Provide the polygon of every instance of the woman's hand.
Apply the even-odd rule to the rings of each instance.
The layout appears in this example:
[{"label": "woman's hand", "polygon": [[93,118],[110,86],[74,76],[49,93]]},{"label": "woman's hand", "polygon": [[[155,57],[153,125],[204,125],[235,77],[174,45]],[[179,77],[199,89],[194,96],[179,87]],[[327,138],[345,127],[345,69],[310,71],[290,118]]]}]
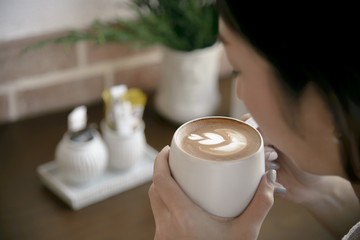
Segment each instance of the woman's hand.
[{"label": "woman's hand", "polygon": [[[354,224],[360,220],[360,209],[359,200],[355,194],[350,182],[340,177],[334,176],[320,176],[311,174],[301,170],[292,159],[289,158],[277,150],[278,157],[276,160],[276,164],[278,167],[278,180],[287,189],[286,193],[281,196],[288,200],[302,205],[331,233],[336,237],[340,238],[345,235]],[[272,164],[268,164],[270,167]]]},{"label": "woman's hand", "polygon": [[301,170],[296,164],[293,160],[288,157],[274,147],[269,145],[265,146],[265,150],[267,158],[266,165],[267,169],[276,169],[278,174],[278,180],[286,189],[282,197],[292,202],[302,204],[303,204],[317,200],[313,198],[316,197],[316,193],[323,187],[322,184],[324,180],[323,177],[311,174]]},{"label": "woman's hand", "polygon": [[[340,238],[360,219],[360,209],[359,200],[356,196],[349,181],[340,177],[334,176],[320,176],[311,174],[300,169],[294,160],[290,158],[278,150],[264,137],[265,146],[266,166],[268,170],[272,168],[277,170],[278,181],[286,188],[286,191],[280,187],[275,186],[275,191],[280,188],[281,196],[289,201],[303,205],[306,209],[336,237]],[[251,116],[247,114],[241,118],[244,122]]]},{"label": "woman's hand", "polygon": [[156,159],[154,168],[153,183],[149,190],[149,196],[155,220],[156,227],[156,231],[154,239],[217,239],[256,239],[258,235],[263,221],[273,204],[273,200],[274,185],[276,177],[276,171],[272,170],[267,174],[263,176],[254,198],[244,212],[238,217],[230,219],[222,218],[214,216],[206,212],[192,202],[180,188],[171,175],[168,162],[169,152],[170,147],[165,147],[159,154]]},{"label": "woman's hand", "polygon": [[[264,140],[265,161],[266,169],[273,169],[277,170],[278,183],[282,183],[283,187],[277,184],[276,189],[283,193],[282,197],[292,202],[296,203],[300,203],[311,202],[314,195],[314,191],[319,191],[316,189],[318,184],[323,181],[321,177],[314,175],[308,173],[301,170],[292,159],[289,158],[274,147],[266,138],[261,131],[261,129],[257,129],[262,133]],[[248,120],[251,116],[250,114],[246,114],[241,117],[242,122]]]}]

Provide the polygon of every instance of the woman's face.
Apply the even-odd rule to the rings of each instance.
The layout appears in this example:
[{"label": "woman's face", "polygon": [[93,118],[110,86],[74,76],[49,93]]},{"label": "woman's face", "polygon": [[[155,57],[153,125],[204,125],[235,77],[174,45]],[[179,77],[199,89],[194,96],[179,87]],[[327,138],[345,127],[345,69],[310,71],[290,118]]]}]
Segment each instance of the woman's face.
[{"label": "woman's face", "polygon": [[[314,86],[309,83],[300,99],[298,107],[292,106],[286,103],[287,96],[280,84],[275,74],[272,65],[255,50],[246,39],[233,31],[220,18],[219,25],[220,38],[223,42],[228,59],[235,71],[239,72],[237,79],[237,95],[245,104],[248,110],[259,125],[264,136],[270,143],[296,162],[301,169],[311,173],[323,175],[334,175],[345,176],[340,159],[339,148],[333,139],[333,132],[334,126],[332,122],[330,114],[326,107],[324,102]],[[289,124],[289,121],[285,121],[286,114],[293,114],[296,129]]]}]

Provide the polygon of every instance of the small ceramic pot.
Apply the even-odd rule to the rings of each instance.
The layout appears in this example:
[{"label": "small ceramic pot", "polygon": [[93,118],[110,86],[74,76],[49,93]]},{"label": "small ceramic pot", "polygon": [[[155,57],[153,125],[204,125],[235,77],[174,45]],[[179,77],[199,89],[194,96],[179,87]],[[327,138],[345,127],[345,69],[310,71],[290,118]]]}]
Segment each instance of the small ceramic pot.
[{"label": "small ceramic pot", "polygon": [[82,184],[90,181],[94,179],[100,175],[104,172],[107,166],[108,160],[108,152],[105,144],[100,135],[97,131],[93,131],[93,138],[88,141],[84,142],[76,142],[70,139],[70,135],[68,133],[64,134],[63,138],[59,143],[56,149],[55,155],[55,159],[57,163],[62,176],[65,181],[69,183],[76,184]]},{"label": "small ceramic pot", "polygon": [[108,148],[109,156],[109,168],[116,170],[126,170],[130,168],[143,158],[145,152],[146,146],[146,140],[144,131],[145,125],[143,122],[138,126],[132,134],[126,136],[122,136],[112,129],[107,126],[104,121],[101,124],[101,130],[106,144]]}]

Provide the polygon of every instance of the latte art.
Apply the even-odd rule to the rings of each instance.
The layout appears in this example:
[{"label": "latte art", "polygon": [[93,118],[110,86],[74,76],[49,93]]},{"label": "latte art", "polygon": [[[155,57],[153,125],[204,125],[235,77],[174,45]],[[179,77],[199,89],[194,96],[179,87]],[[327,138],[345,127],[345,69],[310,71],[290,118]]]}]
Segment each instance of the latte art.
[{"label": "latte art", "polygon": [[247,141],[244,135],[239,132],[235,131],[231,129],[214,129],[214,132],[206,132],[202,134],[191,133],[187,138],[191,140],[197,141],[199,150],[211,154],[220,155],[224,155],[233,154],[244,149],[247,145]]},{"label": "latte art", "polygon": [[262,142],[261,138],[256,130],[242,122],[236,120],[225,118],[207,118],[199,120],[196,120],[187,124],[179,129],[177,136],[177,143],[184,151],[193,156],[204,159],[211,160],[221,161],[238,160],[253,154],[258,150]]}]

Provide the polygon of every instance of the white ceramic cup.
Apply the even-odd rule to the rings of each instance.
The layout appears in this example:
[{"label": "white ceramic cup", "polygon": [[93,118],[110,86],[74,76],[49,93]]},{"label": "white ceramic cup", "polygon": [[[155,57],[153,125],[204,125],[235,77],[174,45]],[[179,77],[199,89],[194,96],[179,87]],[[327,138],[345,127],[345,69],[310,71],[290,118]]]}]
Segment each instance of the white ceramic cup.
[{"label": "white ceramic cup", "polygon": [[122,136],[112,129],[107,126],[103,120],[101,123],[101,128],[104,140],[108,148],[109,156],[109,168],[116,170],[126,170],[130,168],[142,159],[144,155],[146,148],[146,140],[144,131],[145,125],[143,122],[138,126],[132,134],[126,136]]},{"label": "white ceramic cup", "polygon": [[[195,203],[208,212],[217,216],[230,218],[240,215],[248,205],[252,199],[256,191],[265,170],[264,151],[263,140],[260,133],[253,127],[237,119],[225,117],[206,117],[189,121],[178,128],[173,137],[170,151],[169,162],[172,175],[182,189]],[[236,124],[245,124],[254,129],[258,135],[261,142],[259,147],[253,154],[237,160],[223,161],[208,160],[193,156],[181,149],[178,136],[182,129],[192,122],[201,120],[205,121],[210,118],[220,118],[231,119]]]}]

